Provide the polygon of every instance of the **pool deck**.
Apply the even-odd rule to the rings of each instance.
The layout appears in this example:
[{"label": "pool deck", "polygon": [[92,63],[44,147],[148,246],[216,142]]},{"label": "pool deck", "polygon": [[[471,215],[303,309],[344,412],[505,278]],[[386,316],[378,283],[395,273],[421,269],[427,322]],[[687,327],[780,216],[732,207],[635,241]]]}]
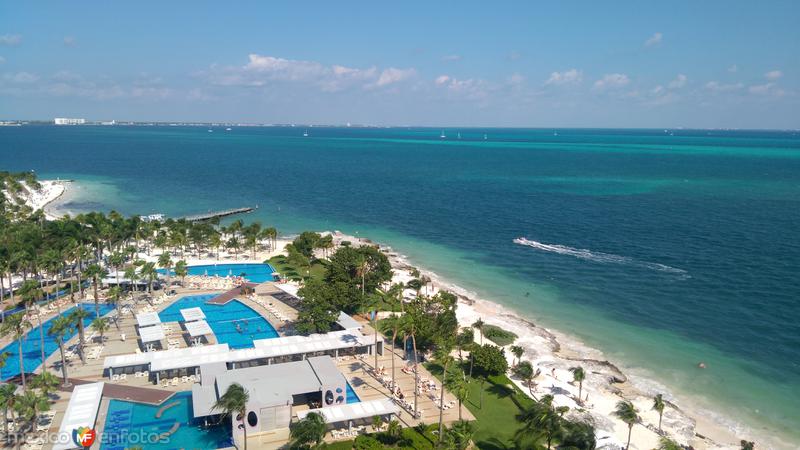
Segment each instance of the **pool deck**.
[{"label": "pool deck", "polygon": [[[93,347],[101,349],[97,359],[87,359],[84,365],[77,356],[67,361],[69,378],[75,384],[89,383],[99,381],[105,382],[104,393],[96,424],[96,430],[101,434],[104,427],[110,399],[116,399],[140,402],[155,405],[165,405],[177,391],[189,391],[193,383],[189,382],[166,386],[157,386],[146,377],[136,377],[131,373],[123,380],[112,381],[103,373],[103,359],[108,356],[134,353],[139,346],[136,331],[136,321],[133,313],[127,313],[119,322],[119,329],[112,324],[106,333],[104,343],[100,345],[98,338],[85,344],[87,355]],[[235,299],[246,305],[268,320],[280,335],[285,335],[292,325],[279,320],[260,303],[265,303],[293,321],[297,316],[297,310],[281,300],[286,294],[269,282],[259,286],[256,294],[249,297],[241,295],[238,287],[214,298],[227,297],[225,303]],[[337,365],[362,401],[366,401],[390,397],[390,392],[372,374],[373,356],[362,359],[353,358],[338,361]],[[378,364],[386,369],[387,376],[391,376],[391,363],[394,358],[397,383],[406,395],[405,399],[413,403],[414,377],[399,370],[407,364],[402,358],[402,350],[387,347],[387,352],[379,357]],[[438,421],[439,410],[431,398],[421,393],[419,397],[419,408],[422,412],[422,419],[414,419],[410,412],[403,411],[398,418],[403,426],[413,426],[422,422],[430,424]],[[248,439],[251,448],[277,448],[284,445],[289,436],[285,429],[271,434],[258,436],[255,440]],[[56,413],[49,431],[54,432],[59,428],[72,392],[70,388],[58,391],[52,409]],[[177,293],[154,305],[154,310],[159,313],[184,296],[219,293],[214,291],[180,288]],[[47,368],[60,377],[61,371],[60,353],[57,351],[46,360]],[[444,422],[448,424],[458,420],[458,407],[444,411]],[[420,379],[436,380],[420,365]],[[462,413],[466,421],[475,419],[464,407]],[[365,324],[364,333],[370,335],[373,331],[363,319],[357,319]],[[66,345],[75,344],[78,339],[76,335]],[[444,396],[446,401],[452,400],[453,396],[448,393]],[[173,337],[184,334],[183,330],[177,330]],[[134,309],[138,309],[146,305],[140,302]],[[52,444],[45,444],[44,449],[52,449]],[[329,432],[325,441],[333,440]],[[303,407],[295,407],[294,412],[301,411]],[[120,304],[130,303],[129,299]],[[371,424],[366,427],[371,432]],[[123,333],[127,338],[122,340]],[[182,346],[187,344],[181,340]]]}]

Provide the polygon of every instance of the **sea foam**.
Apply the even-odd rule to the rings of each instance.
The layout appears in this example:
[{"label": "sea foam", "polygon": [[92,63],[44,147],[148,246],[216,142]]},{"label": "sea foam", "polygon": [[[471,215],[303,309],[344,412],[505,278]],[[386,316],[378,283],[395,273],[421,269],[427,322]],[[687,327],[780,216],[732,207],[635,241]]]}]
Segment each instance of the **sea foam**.
[{"label": "sea foam", "polygon": [[643,268],[661,272],[665,272],[678,275],[682,278],[688,278],[688,274],[685,270],[658,263],[642,261],[630,257],[576,248],[555,244],[547,244],[521,237],[513,240],[514,243],[543,251],[566,255],[598,263],[615,264],[625,265]]}]

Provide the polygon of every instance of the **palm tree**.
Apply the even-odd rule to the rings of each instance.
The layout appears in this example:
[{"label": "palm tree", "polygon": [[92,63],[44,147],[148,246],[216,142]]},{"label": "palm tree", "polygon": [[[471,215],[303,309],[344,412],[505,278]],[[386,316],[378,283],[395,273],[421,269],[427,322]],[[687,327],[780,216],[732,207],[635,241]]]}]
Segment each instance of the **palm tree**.
[{"label": "palm tree", "polygon": [[658,430],[661,431],[662,416],[665,408],[665,402],[663,398],[662,394],[657,394],[653,400],[653,405],[652,409],[656,410],[659,414]]},{"label": "palm tree", "polygon": [[107,276],[107,272],[100,265],[96,264],[92,264],[87,267],[84,273],[88,278],[91,278],[93,287],[95,310],[96,314],[99,315],[99,306],[98,285],[100,280],[106,276]]},{"label": "palm tree", "polygon": [[515,364],[519,364],[519,362],[524,353],[524,348],[520,346],[516,345],[512,345],[510,348],[511,353],[515,356],[516,360]]},{"label": "palm tree", "polygon": [[569,368],[573,375],[573,381],[579,383],[579,388],[578,403],[581,403],[582,393],[582,383],[584,380],[586,375],[584,369],[580,366],[579,366]]},{"label": "palm tree", "polygon": [[4,434],[8,437],[8,412],[14,408],[17,397],[16,393],[17,387],[14,383],[7,383],[5,384],[0,384],[0,405],[2,405],[4,417],[3,424],[4,422]]},{"label": "palm tree", "polygon": [[100,334],[100,339],[101,345],[104,345],[104,334],[109,328],[109,324],[107,319],[102,317],[98,317],[92,321],[91,325],[95,331]]},{"label": "palm tree", "polygon": [[84,338],[85,334],[84,327],[84,320],[88,317],[90,317],[90,313],[88,312],[80,306],[74,308],[68,317],[71,321],[77,328],[79,333],[78,348],[80,357],[83,364],[87,363],[86,362],[84,352]]},{"label": "palm tree", "polygon": [[[392,348],[394,348],[397,336],[401,326],[401,321],[399,317],[393,314],[381,322],[385,329],[392,329],[392,338],[391,342]],[[392,384],[393,391],[396,386],[395,369],[395,358],[392,353],[391,358]]]},{"label": "palm tree", "polygon": [[179,260],[175,265],[175,270],[174,268],[175,275],[181,278],[182,285],[185,281],[185,278],[188,274],[188,268],[187,264],[185,260]]},{"label": "palm tree", "polygon": [[514,438],[516,442],[527,442],[526,448],[533,448],[538,446],[538,442],[544,439],[548,450],[551,448],[553,439],[558,435],[562,428],[562,420],[558,409],[554,408],[553,403],[553,396],[548,394],[543,397],[539,403],[535,403],[522,409],[516,417],[517,420],[523,423],[523,427],[516,432]]},{"label": "palm tree", "polygon": [[[453,344],[452,340],[446,338],[439,341],[435,355],[435,359],[439,365],[443,367],[442,379],[446,381],[448,366],[454,360],[450,354]],[[439,436],[439,442],[442,442],[444,434],[443,422],[444,400],[444,394],[445,390],[443,387],[440,391]]]},{"label": "palm tree", "polygon": [[412,342],[414,357],[414,376],[415,380],[414,397],[414,418],[417,418],[419,414],[418,410],[419,378],[419,372],[418,367],[419,361],[416,343],[416,337],[417,329],[416,325],[417,319],[415,316],[417,313],[416,309],[412,312],[410,312],[402,316],[403,322],[404,333],[412,338]]},{"label": "palm tree", "polygon": [[142,278],[148,280],[148,293],[152,296],[152,288],[154,279],[156,278],[158,274],[155,267],[155,263],[149,262],[144,263],[140,269],[140,274]]},{"label": "palm tree", "polygon": [[37,392],[34,390],[27,390],[20,396],[18,396],[15,402],[15,408],[18,414],[18,418],[22,418],[24,422],[28,422],[33,426],[30,428],[34,428],[38,425],[39,413],[50,409],[50,402],[46,396]]},{"label": "palm tree", "polygon": [[117,286],[119,286],[119,268],[122,267],[125,261],[125,255],[120,252],[116,252],[109,256],[108,262],[113,268],[114,266],[116,282]]},{"label": "palm tree", "polygon": [[39,327],[40,335],[40,348],[42,363],[44,364],[45,359],[44,340],[44,333],[41,321],[41,311],[38,307],[33,308],[37,300],[42,297],[43,292],[38,283],[33,280],[26,280],[18,291],[26,307],[26,309],[30,311],[35,309]]},{"label": "palm tree", "polygon": [[317,413],[309,413],[304,419],[291,426],[290,434],[292,441],[292,448],[317,448],[321,443],[326,432],[326,423],[324,417]]},{"label": "palm tree", "polygon": [[137,270],[135,266],[131,266],[125,269],[124,274],[125,278],[129,280],[130,285],[129,285],[132,297],[133,293],[136,289],[136,281],[138,281],[139,277]]},{"label": "palm tree", "polygon": [[513,368],[513,374],[523,380],[529,387],[529,391],[533,396],[531,382],[534,373],[533,368],[530,362],[526,361],[522,361]]},{"label": "palm tree", "polygon": [[6,317],[2,324],[0,327],[0,335],[5,336],[12,335],[15,340],[17,340],[18,346],[20,374],[22,381],[23,390],[26,388],[26,383],[22,344],[22,340],[25,335],[25,330],[33,326],[25,317],[25,312],[20,312]]},{"label": "palm tree", "polygon": [[7,362],[8,357],[9,359],[10,353],[8,352],[3,352],[1,353],[0,354],[0,381],[1,383],[3,379],[2,374],[2,368],[6,366]]},{"label": "palm tree", "polygon": [[485,323],[486,322],[483,322],[481,318],[478,318],[471,326],[476,329],[480,332],[480,344],[483,345],[483,330]]},{"label": "palm tree", "polygon": [[171,269],[173,266],[173,262],[171,256],[169,252],[163,252],[159,257],[158,261],[158,265],[166,270],[166,279],[167,289],[169,289],[171,282]]},{"label": "palm tree", "polygon": [[682,446],[676,442],[666,437],[661,437],[659,440],[659,444],[656,450],[683,450]]},{"label": "palm tree", "polygon": [[67,371],[67,367],[65,355],[64,342],[67,335],[70,334],[73,328],[73,321],[67,316],[57,316],[54,320],[47,334],[54,337],[59,346],[61,358],[61,364],[63,380],[63,386],[66,387],[70,386]]},{"label": "palm tree", "polygon": [[385,432],[387,436],[396,441],[400,438],[402,432],[402,428],[399,421],[395,420],[390,420],[387,425],[386,431]]},{"label": "palm tree", "polygon": [[32,378],[31,383],[32,387],[39,389],[42,394],[47,398],[56,389],[59,384],[58,378],[49,371],[44,371],[37,375]]},{"label": "palm tree", "polygon": [[247,449],[246,412],[246,406],[249,400],[249,394],[247,390],[238,383],[234,383],[229,386],[224,394],[217,400],[212,409],[219,411],[225,416],[230,416],[233,422],[241,421],[244,435],[244,442],[243,446],[245,450]]},{"label": "palm tree", "polygon": [[457,399],[459,407],[458,411],[459,413],[459,421],[462,420],[462,404],[469,398],[469,386],[464,373],[462,371],[458,371],[450,374],[445,379],[445,384],[447,388]]},{"label": "palm tree", "polygon": [[632,429],[635,423],[639,421],[638,411],[631,401],[625,400],[620,400],[617,404],[615,409],[612,414],[628,425],[629,430],[627,442],[626,446],[626,450],[629,448]]}]

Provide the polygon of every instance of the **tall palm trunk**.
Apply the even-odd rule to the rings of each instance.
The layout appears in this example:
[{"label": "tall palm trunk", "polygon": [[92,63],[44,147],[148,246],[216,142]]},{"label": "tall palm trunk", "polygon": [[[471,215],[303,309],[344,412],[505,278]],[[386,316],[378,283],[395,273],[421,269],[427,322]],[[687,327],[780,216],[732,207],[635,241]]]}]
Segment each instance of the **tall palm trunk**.
[{"label": "tall palm trunk", "polygon": [[98,281],[96,276],[94,277],[93,278],[93,286],[94,300],[96,316],[100,317],[99,311],[99,307],[98,286]]},{"label": "tall palm trunk", "polygon": [[46,371],[46,360],[44,346],[44,333],[42,324],[41,319],[41,313],[37,308],[37,319],[40,332],[40,346],[42,362],[42,367],[41,365],[42,372]]},{"label": "tall palm trunk", "polygon": [[414,418],[417,419],[418,409],[418,399],[419,385],[418,387],[419,379],[419,373],[418,368],[419,360],[417,352],[416,342],[415,337],[415,333],[412,333],[411,336],[414,353],[414,372],[415,376],[414,397]]},{"label": "tall palm trunk", "polygon": [[4,285],[4,274],[0,272],[0,320],[4,320],[5,318],[5,312],[4,302],[5,298]]},{"label": "tall palm trunk", "polygon": [[391,357],[392,365],[392,391],[394,394],[394,390],[396,386],[395,371],[395,365],[394,350],[396,339],[398,333],[397,328],[393,329],[393,336],[391,346],[392,344],[392,353]]},{"label": "tall palm trunk", "polygon": [[62,367],[63,384],[61,385],[64,387],[68,387],[72,384],[69,381],[67,371],[67,367],[65,355],[64,344],[62,337],[58,342],[60,352]]},{"label": "tall palm trunk", "polygon": [[[443,419],[444,403],[443,405],[444,397],[444,381],[447,375],[448,362],[449,361],[445,360],[443,371],[442,380],[442,385],[440,391],[440,400],[439,425],[439,442],[441,442],[444,436],[443,431]],[[459,408],[459,421],[461,412]]]},{"label": "tall palm trunk", "polygon": [[21,332],[17,339],[19,356],[20,368],[20,374],[22,382],[23,389],[26,390],[26,383],[24,363],[23,355],[22,340],[23,336]]},{"label": "tall palm trunk", "polygon": [[87,364],[86,363],[84,352],[84,328],[83,321],[81,318],[78,322],[79,339],[78,346],[79,355],[81,360],[83,364]]},{"label": "tall palm trunk", "polygon": [[629,424],[629,430],[626,447],[624,447],[628,450],[630,443],[632,428],[633,424]]}]

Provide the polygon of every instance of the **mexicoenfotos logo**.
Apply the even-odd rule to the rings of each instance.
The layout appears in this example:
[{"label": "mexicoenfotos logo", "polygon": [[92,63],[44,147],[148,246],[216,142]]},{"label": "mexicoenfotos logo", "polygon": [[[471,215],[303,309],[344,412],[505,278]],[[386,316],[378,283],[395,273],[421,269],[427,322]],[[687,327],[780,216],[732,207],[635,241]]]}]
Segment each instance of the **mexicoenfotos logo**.
[{"label": "mexicoenfotos logo", "polygon": [[73,430],[73,441],[78,445],[82,447],[87,448],[91,446],[94,442],[97,436],[96,431],[87,427],[81,427]]}]

